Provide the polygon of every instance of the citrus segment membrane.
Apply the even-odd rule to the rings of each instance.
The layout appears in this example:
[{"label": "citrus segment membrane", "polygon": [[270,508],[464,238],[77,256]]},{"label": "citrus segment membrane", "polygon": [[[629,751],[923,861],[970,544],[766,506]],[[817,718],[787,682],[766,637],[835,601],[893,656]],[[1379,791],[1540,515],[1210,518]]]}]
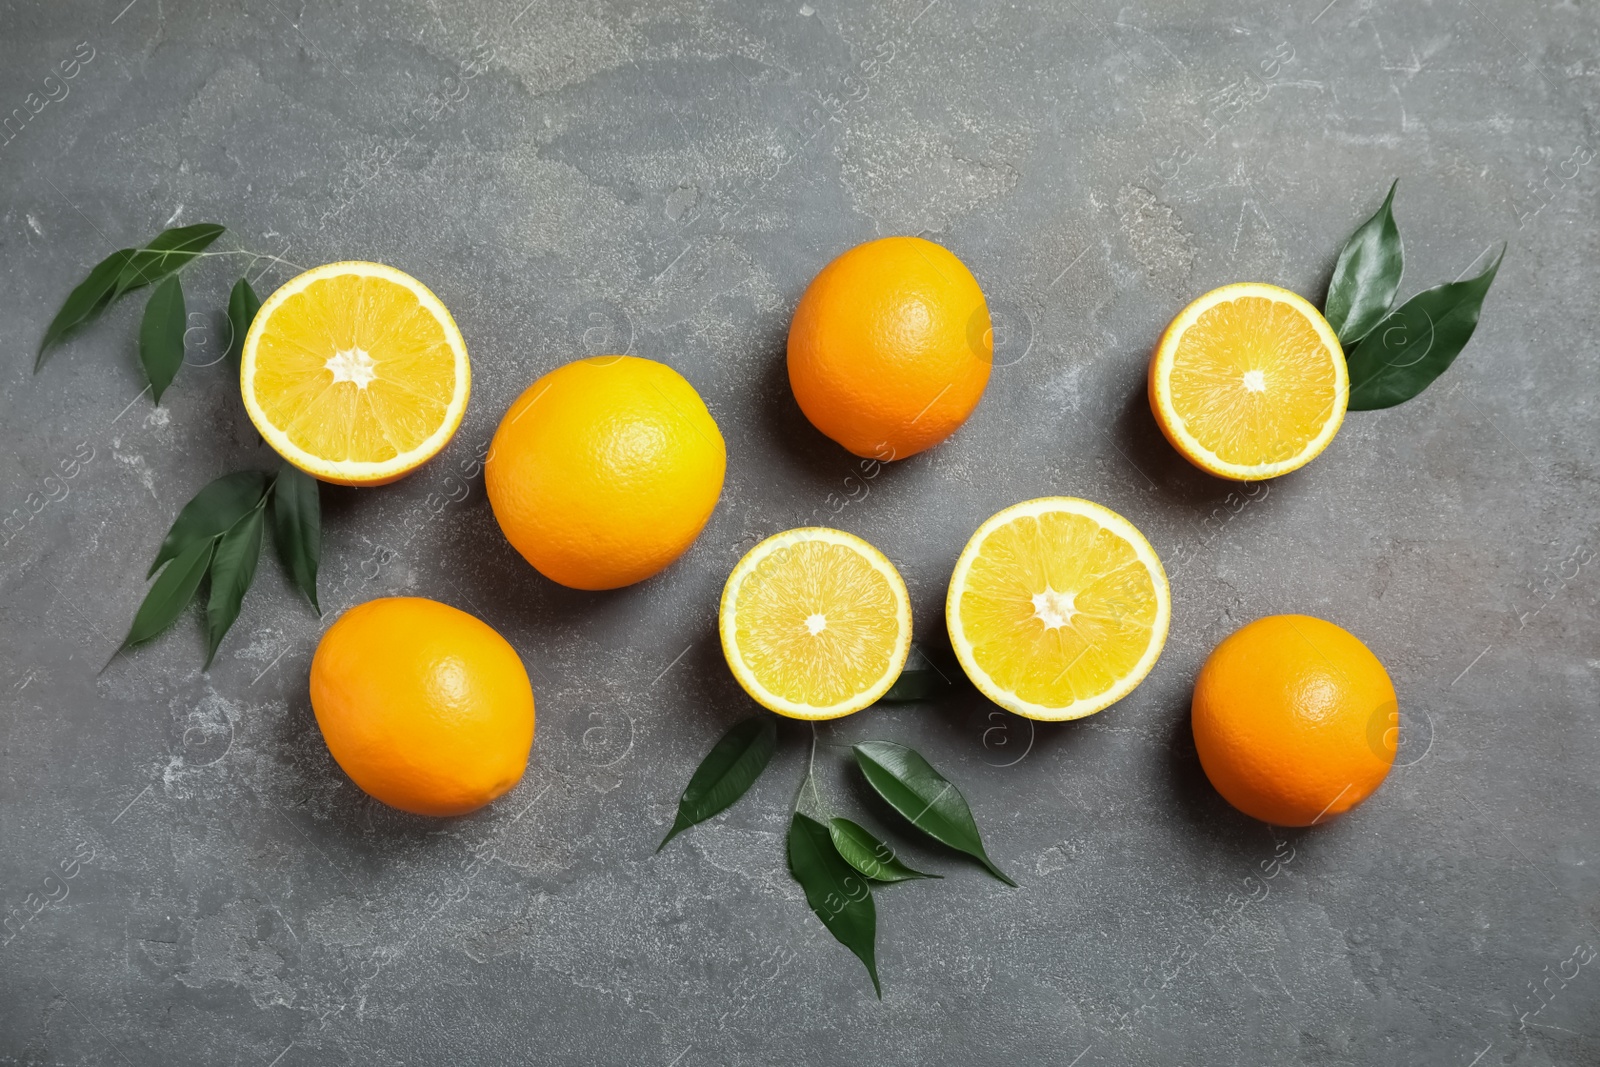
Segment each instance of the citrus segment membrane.
[{"label": "citrus segment membrane", "polygon": [[441,449],[459,423],[468,394],[470,373],[463,341],[444,306],[417,280],[379,264],[343,263],[324,266],[293,279],[271,297],[258,314],[245,343],[241,374],[246,406],[264,437],[287,459],[318,477],[355,482],[386,481],[415,467]]},{"label": "citrus segment membrane", "polygon": [[974,535],[959,559],[947,599],[947,620],[957,656],[977,687],[1000,706],[1029,717],[1049,720],[1077,718],[1098,711],[1132,690],[1152,667],[1164,642],[1171,610],[1165,576],[1148,542],[1125,519],[1095,504],[1071,498],[1049,498],[1019,504],[994,516]]},{"label": "citrus segment membrane", "polygon": [[841,531],[807,527],[779,534],[759,544],[734,568],[723,594],[720,625],[724,650],[736,678],[760,704],[786,715],[809,719],[833,718],[862,709],[880,697],[900,674],[910,648],[910,601],[903,582],[891,563],[869,544]]}]

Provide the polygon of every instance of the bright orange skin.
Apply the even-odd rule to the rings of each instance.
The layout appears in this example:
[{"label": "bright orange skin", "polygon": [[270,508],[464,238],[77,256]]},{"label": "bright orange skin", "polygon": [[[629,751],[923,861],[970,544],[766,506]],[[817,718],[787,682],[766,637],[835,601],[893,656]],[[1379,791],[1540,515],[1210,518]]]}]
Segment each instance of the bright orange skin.
[{"label": "bright orange skin", "polygon": [[565,586],[588,590],[612,589],[638,582],[663,570],[687,550],[713,513],[726,471],[726,447],[716,424],[693,386],[665,364],[630,356],[603,356],[571,362],[541,377],[510,406],[494,438],[485,465],[486,489],[495,515],[509,542],[543,575]]},{"label": "bright orange skin", "polygon": [[524,773],[534,733],[534,700],[528,676],[515,650],[492,628],[470,614],[425,598],[379,598],[349,609],[325,632],[310,667],[310,698],[319,726],[333,758],[361,789],[386,804],[418,815],[457,816],[481,807],[512,788]]},{"label": "bright orange skin", "polygon": [[1359,639],[1332,623],[1305,615],[1277,615],[1255,620],[1219,643],[1199,672],[1192,703],[1192,729],[1203,768],[1218,792],[1240,811],[1274,825],[1307,826],[1330,819],[1361,802],[1381,784],[1393,763],[1397,737],[1396,693],[1383,666]]},{"label": "bright orange skin", "polygon": [[856,455],[883,460],[906,458],[946,439],[966,420],[981,398],[992,367],[993,336],[987,304],[975,277],[951,251],[918,237],[888,237],[856,246],[829,263],[811,282],[795,311],[788,339],[788,369],[792,390],[804,414],[820,431]]}]

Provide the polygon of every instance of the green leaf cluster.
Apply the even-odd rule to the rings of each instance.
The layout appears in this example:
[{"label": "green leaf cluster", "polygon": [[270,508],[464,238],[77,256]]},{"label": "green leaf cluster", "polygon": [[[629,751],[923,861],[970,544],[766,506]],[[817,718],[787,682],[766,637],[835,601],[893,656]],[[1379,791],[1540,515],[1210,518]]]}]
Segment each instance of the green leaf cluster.
[{"label": "green leaf cluster", "polygon": [[1451,365],[1473,335],[1485,297],[1503,259],[1505,247],[1484,271],[1472,279],[1435,286],[1394,307],[1403,271],[1403,246],[1392,212],[1396,181],[1378,211],[1353,233],[1338,256],[1323,310],[1347,355],[1350,410],[1373,410],[1395,406],[1418,395]]},{"label": "green leaf cluster", "polygon": [[[882,994],[876,961],[876,914],[873,891],[897,883],[942,877],[916,870],[899,859],[892,848],[863,825],[841,816],[822,821],[797,810],[792,815],[786,845],[789,870],[804,892],[809,907],[834,937],[863,961],[880,999]],[[888,741],[866,741],[852,747],[855,760],[869,786],[917,831],[978,861],[996,878],[1013,887],[1017,884],[989,858],[970,808],[961,791],[913,749]],[[767,765],[776,748],[776,720],[765,712],[741,721],[720,738],[696,770],[681,797],[676,819],[657,851],[684,830],[730,807],[753,785]]]},{"label": "green leaf cluster", "polygon": [[972,812],[961,792],[913,749],[888,741],[868,741],[853,746],[855,758],[869,785],[914,827],[938,841],[977,860],[997,879],[1014,888],[1018,885],[987,856]]},{"label": "green leaf cluster", "polygon": [[[43,366],[53,348],[98,317],[107,308],[134,289],[153,287],[142,318],[139,334],[139,356],[157,404],[183,362],[187,311],[179,272],[198,257],[226,230],[219,224],[203,223],[164,230],[144,246],[116,251],[96,265],[69,295],[45,331],[36,352],[35,373]],[[239,279],[229,304],[229,318],[234,331],[230,352],[242,345],[244,333],[260,304],[246,280]],[[235,316],[236,301],[241,314]]]},{"label": "green leaf cluster", "polygon": [[[320,552],[320,510],[318,482],[287,463],[277,472],[243,471],[225,475],[204,488],[180,511],[146,577],[155,577],[120,649],[142,644],[167,629],[204,588],[208,668],[224,636],[238,618],[244,597],[253,582],[268,523],[284,570],[317,610],[316,578]],[[226,231],[220,224],[203,223],[164,230],[142,247],[118,250],[95,266],[71,293],[47,328],[36,353],[35,372],[41,368],[52,350],[123,296],[144,286],[152,288],[138,330],[138,354],[157,404],[183,364],[187,309],[180,274]],[[237,366],[246,336],[262,303],[246,278],[240,278],[232,288],[226,310],[230,333],[227,355]]]},{"label": "green leaf cluster", "polygon": [[275,474],[257,470],[228,473],[208,484],[181,510],[162,543],[146,577],[155,577],[121,647],[125,649],[152,639],[169,627],[197,596],[204,582],[210,581],[204,605],[207,642],[206,668],[210,666],[220,643],[237,618],[256,571],[269,517],[279,560],[295,584],[317,609],[316,576],[320,558],[320,507],[318,482],[285,462]]}]

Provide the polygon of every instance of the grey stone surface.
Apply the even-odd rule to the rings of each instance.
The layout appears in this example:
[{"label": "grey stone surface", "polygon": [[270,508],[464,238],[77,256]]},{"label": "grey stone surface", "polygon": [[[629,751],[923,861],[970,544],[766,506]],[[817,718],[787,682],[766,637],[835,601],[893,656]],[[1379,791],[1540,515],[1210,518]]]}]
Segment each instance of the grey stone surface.
[{"label": "grey stone surface", "polygon": [[[0,785],[0,1064],[1247,1064],[1584,1064],[1600,1062],[1600,965],[1568,962],[1600,941],[1597,331],[1600,15],[1593,3],[1296,1],[1169,5],[932,3],[342,2],[0,4],[0,112],[14,115],[0,151],[3,362]],[[529,663],[540,709],[533,758],[521,786],[481,814],[449,821],[405,817],[363,797],[328,757],[307,704],[307,663],[323,626],[268,562],[209,674],[196,621],[104,668],[144,591],[143,570],[178,506],[218,473],[271,460],[245,420],[221,355],[221,308],[244,259],[208,259],[185,275],[195,317],[187,366],[158,409],[133,356],[139,301],[127,301],[33,375],[33,346],[66,291],[97,258],[176,221],[228,224],[222,243],[300,264],[376,258],[422,277],[456,314],[475,362],[474,396],[461,432],[440,460],[391,488],[326,492],[325,606],[411,592],[472,609],[506,635]],[[739,553],[777,529],[825,520],[868,537],[903,568],[923,641],[939,643],[945,580],[965,537],[1002,505],[1057,492],[1100,500],[1143,528],[1175,572],[1172,637],[1153,675],[1120,705],[1076,725],[1030,727],[964,690],[939,707],[878,708],[819,730],[823,801],[886,827],[844,765],[846,743],[879,735],[915,744],[966,790],[1016,891],[941,851],[907,844],[910,861],[948,876],[880,894],[882,999],[806,908],[783,865],[781,838],[811,733],[786,725],[774,767],[735,810],[653,854],[684,781],[713,738],[751,708],[726,671],[714,635],[716,595]],[[1248,501],[1188,466],[1159,437],[1144,400],[1143,367],[1160,329],[1193,295],[1234,279],[1271,280],[1320,300],[1338,245],[1397,175],[1410,293],[1480,266],[1501,239],[1511,244],[1477,336],[1448,376],[1403,409],[1353,414],[1323,457]],[[670,362],[699,387],[729,441],[724,500],[691,553],[657,579],[608,595],[558,589],[511,552],[493,523],[473,461],[512,398],[541,372],[577,356],[618,349]],[[856,487],[854,460],[808,427],[789,394],[781,357],[789,313],[811,274],[837,251],[877,235],[922,231],[968,262],[1008,328],[987,397],[957,437]],[[1392,670],[1404,714],[1400,765],[1370,802],[1330,826],[1277,832],[1234,813],[1206,784],[1187,731],[1193,674],[1214,643],[1248,619],[1282,610],[1319,614],[1362,636]],[[294,271],[258,261],[263,294]]]}]

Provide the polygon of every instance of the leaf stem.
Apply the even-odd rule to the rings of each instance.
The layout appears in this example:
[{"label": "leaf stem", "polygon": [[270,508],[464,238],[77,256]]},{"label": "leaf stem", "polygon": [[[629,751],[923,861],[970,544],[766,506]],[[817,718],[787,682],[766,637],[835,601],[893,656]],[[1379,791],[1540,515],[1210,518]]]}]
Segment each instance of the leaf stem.
[{"label": "leaf stem", "polygon": [[815,756],[818,736],[816,721],[811,721],[812,742],[808,764],[807,779],[811,785],[813,801],[820,813],[821,803],[814,772]]},{"label": "leaf stem", "polygon": [[257,261],[268,260],[275,264],[289,267],[301,272],[305,272],[308,268],[271,254],[255,252],[245,249],[236,250],[209,251],[198,253],[195,258],[241,256],[251,256],[251,268]]},{"label": "leaf stem", "polygon": [[816,724],[813,720],[810,725],[812,734],[811,743],[806,772],[798,788],[793,806],[793,812],[798,812],[808,784],[811,788],[813,802],[816,808],[820,810],[821,804],[815,781],[814,771],[816,750],[818,739]]}]

